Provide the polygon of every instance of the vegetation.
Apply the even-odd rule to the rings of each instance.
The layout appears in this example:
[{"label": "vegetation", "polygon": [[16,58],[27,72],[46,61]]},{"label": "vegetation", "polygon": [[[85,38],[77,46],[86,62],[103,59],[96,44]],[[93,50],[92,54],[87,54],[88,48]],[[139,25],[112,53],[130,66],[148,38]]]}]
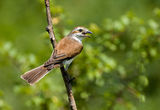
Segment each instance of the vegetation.
[{"label": "vegetation", "polygon": [[[51,0],[51,8],[55,32],[57,40],[59,40],[69,32],[74,27],[78,25],[83,25],[89,28],[94,34],[91,39],[86,39],[84,42],[84,51],[78,56],[69,69],[69,73],[76,78],[73,83],[73,89],[78,110],[157,110],[160,99],[159,89],[160,79],[159,69],[160,65],[160,9],[155,4],[160,2],[156,0],[152,3],[148,0],[142,0],[146,7],[142,7],[141,8],[143,13],[142,16],[138,16],[138,9],[134,11],[127,9],[125,13],[116,17],[110,13],[109,17],[103,17],[105,11],[101,13],[103,18],[95,17],[95,19],[90,19],[96,15],[89,15],[83,16],[80,14],[76,14],[75,10],[84,8],[91,9],[94,7],[79,7],[72,9],[71,13],[64,10],[70,10],[72,7],[72,3],[79,4],[78,6],[84,6],[78,1],[70,0],[66,2],[65,1]],[[44,2],[43,0],[32,1],[22,0],[24,1],[18,0],[16,2],[12,1],[3,1],[0,5],[0,31],[0,110],[26,110],[30,109],[39,110],[69,110],[67,96],[62,77],[58,68],[54,70],[40,81],[39,83],[34,86],[30,86],[20,79],[20,75],[28,70],[33,68],[41,64],[48,59],[52,51],[52,47],[51,47],[48,34],[45,30],[45,26],[47,26]],[[147,8],[151,12],[150,17],[146,16],[149,12],[145,12],[146,8],[151,5],[155,8]],[[94,0],[92,4],[102,5],[101,1]],[[137,0],[133,6],[138,7],[140,2]],[[109,0],[104,3],[106,6],[111,3]],[[125,5],[127,0],[122,0]],[[117,8],[115,9],[122,13],[123,12]],[[112,5],[110,7],[109,8],[113,11]],[[120,6],[123,4],[118,2]],[[93,10],[97,10],[95,6]],[[84,23],[83,19],[87,19]],[[113,1],[114,4],[117,1]],[[90,0],[87,1],[89,4]],[[104,8],[104,6],[99,8]]]}]

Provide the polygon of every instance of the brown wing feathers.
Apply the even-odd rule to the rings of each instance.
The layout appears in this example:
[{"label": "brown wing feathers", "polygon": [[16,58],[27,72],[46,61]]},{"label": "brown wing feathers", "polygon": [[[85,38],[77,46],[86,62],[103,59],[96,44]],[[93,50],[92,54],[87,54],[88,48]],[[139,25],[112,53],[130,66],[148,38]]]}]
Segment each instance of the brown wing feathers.
[{"label": "brown wing feathers", "polygon": [[45,63],[45,67],[46,67],[53,64],[58,64],[62,63],[62,61],[71,59],[72,58],[79,54],[82,50],[83,48],[82,44],[76,41],[72,38],[68,37],[66,37],[62,39],[57,45],[54,52],[49,60]]}]

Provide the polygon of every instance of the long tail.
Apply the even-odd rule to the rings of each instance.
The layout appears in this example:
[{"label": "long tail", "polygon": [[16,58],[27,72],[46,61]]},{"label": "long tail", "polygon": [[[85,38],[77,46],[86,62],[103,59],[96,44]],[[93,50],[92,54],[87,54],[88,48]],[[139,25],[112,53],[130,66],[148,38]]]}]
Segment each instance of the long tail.
[{"label": "long tail", "polygon": [[45,76],[49,71],[49,70],[42,65],[38,67],[27,72],[22,75],[21,74],[21,78],[25,80],[31,85],[35,84],[37,82]]}]

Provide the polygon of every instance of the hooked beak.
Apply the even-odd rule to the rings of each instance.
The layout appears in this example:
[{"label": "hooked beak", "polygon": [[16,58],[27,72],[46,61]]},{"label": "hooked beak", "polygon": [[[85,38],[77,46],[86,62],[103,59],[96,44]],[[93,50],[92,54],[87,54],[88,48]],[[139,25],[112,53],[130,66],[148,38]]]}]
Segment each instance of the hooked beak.
[{"label": "hooked beak", "polygon": [[90,31],[85,32],[91,34],[93,33]]},{"label": "hooked beak", "polygon": [[85,36],[86,37],[90,37],[88,38],[92,37],[87,34],[92,34],[92,32],[91,31],[87,31],[83,33]]}]

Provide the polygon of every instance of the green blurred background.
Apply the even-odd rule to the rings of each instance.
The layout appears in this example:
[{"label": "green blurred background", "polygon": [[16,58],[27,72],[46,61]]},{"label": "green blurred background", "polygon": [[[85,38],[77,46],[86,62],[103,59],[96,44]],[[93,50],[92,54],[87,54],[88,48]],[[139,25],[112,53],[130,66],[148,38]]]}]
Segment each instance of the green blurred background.
[{"label": "green blurred background", "polygon": [[[74,27],[81,25],[89,28],[94,34],[91,39],[85,39],[83,51],[72,64],[68,72],[77,79],[73,83],[73,90],[77,104],[78,110],[158,110],[160,102],[160,38],[160,0],[133,0],[135,1],[124,0],[51,0],[51,9],[57,41],[61,39],[65,35],[71,31]],[[68,101],[63,81],[59,69],[54,70],[34,86],[30,86],[20,78],[20,75],[29,70],[41,64],[47,60],[52,52],[52,48],[50,43],[48,33],[44,30],[47,25],[45,9],[43,0],[1,0],[0,3],[0,110],[64,110],[69,110]]]}]

